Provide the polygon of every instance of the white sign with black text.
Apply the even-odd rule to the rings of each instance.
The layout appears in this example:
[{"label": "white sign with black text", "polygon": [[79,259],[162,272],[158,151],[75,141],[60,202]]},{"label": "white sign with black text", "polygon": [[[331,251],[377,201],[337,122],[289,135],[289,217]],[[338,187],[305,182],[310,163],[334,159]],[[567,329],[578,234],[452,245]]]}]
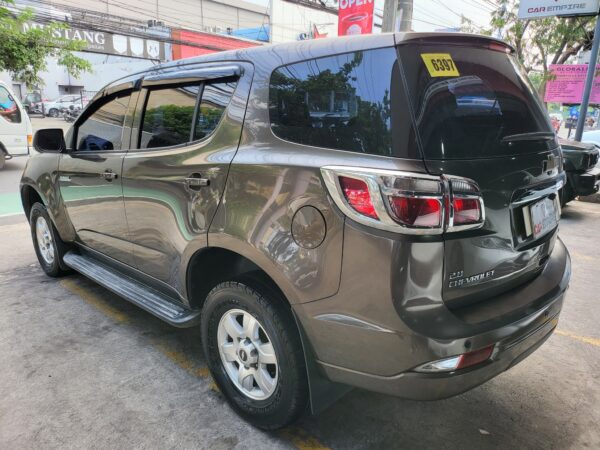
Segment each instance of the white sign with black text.
[{"label": "white sign with black text", "polygon": [[600,0],[521,0],[520,4],[518,17],[521,19],[531,19],[554,16],[570,16],[593,15],[597,15],[600,5]]}]

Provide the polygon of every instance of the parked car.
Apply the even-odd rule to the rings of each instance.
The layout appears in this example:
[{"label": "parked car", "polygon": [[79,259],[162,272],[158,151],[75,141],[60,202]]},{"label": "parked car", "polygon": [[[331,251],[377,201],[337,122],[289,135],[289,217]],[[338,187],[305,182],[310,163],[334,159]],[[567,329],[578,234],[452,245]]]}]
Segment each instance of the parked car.
[{"label": "parked car", "polygon": [[21,103],[9,86],[0,81],[0,169],[4,168],[5,162],[15,156],[29,155],[29,148],[32,143],[33,132],[30,120]]},{"label": "parked car", "polygon": [[34,144],[43,154],[31,158],[21,180],[21,193],[39,263],[48,276],[60,276],[72,268],[176,327],[200,326],[206,362],[221,392],[239,414],[258,427],[271,430],[293,422],[310,406],[313,412],[324,408],[353,386],[411,399],[434,400],[460,394],[509,369],[539,347],[555,329],[571,274],[569,254],[558,236],[559,192],[566,178],[557,139],[534,91],[517,70],[513,48],[488,37],[456,34],[398,33],[308,41],[218,53],[163,65],[116,81],[98,93],[65,136],[57,129],[37,131]]},{"label": "parked car", "polygon": [[586,143],[591,143],[597,146],[598,147],[600,147],[600,130],[593,130],[591,131],[585,131],[582,135],[582,137],[581,142]]},{"label": "parked car", "polygon": [[61,116],[61,109],[67,109],[72,106],[84,107],[88,101],[86,97],[82,98],[82,96],[78,94],[76,95],[65,95],[57,98],[57,99],[44,102],[44,110],[47,115],[54,118]]},{"label": "parked car", "polygon": [[42,110],[41,105],[42,107],[43,100],[40,92],[34,91],[35,92],[30,92],[26,94],[22,102],[24,108],[28,115],[37,114],[42,114]]},{"label": "parked car", "polygon": [[584,196],[591,195],[599,191],[600,185],[600,167],[596,167],[599,160],[599,150],[594,144],[588,143],[581,143],[560,138],[559,141],[562,149],[564,164],[564,168],[567,174],[567,181],[561,192],[561,202],[563,206],[578,196]]}]

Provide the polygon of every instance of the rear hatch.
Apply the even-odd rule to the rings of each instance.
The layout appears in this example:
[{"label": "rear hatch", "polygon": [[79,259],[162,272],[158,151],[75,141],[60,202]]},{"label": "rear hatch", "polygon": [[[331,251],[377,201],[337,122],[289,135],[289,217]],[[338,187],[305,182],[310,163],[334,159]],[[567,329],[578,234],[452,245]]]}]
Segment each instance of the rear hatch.
[{"label": "rear hatch", "polygon": [[535,277],[542,269],[552,250],[558,228],[559,206],[556,193],[564,178],[559,147],[548,119],[533,89],[521,71],[509,47],[491,39],[458,37],[454,38],[423,38],[400,43],[398,49],[425,165],[431,174],[452,175],[468,178],[478,183],[484,201],[485,223],[480,229],[445,233],[444,280],[443,297],[449,308],[457,308],[495,296]]}]

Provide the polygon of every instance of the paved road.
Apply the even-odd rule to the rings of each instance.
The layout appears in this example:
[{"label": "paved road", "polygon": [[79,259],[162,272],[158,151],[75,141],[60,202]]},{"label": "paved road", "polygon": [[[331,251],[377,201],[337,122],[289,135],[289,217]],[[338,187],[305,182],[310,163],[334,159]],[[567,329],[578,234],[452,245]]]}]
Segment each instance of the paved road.
[{"label": "paved road", "polygon": [[571,252],[574,272],[569,294],[556,334],[528,359],[485,385],[460,396],[440,402],[420,403],[354,390],[318,417],[307,417],[296,426],[277,433],[263,433],[247,425],[230,410],[210,378],[201,351],[200,337],[197,329],[178,330],[168,326],[77,274],[58,279],[47,278],[38,268],[23,215],[0,219],[0,430],[0,449],[58,448],[201,448],[222,449],[323,448],[372,449],[391,448],[600,448],[600,311],[598,292],[600,276],[600,204],[575,202],[565,210],[560,233]]}]

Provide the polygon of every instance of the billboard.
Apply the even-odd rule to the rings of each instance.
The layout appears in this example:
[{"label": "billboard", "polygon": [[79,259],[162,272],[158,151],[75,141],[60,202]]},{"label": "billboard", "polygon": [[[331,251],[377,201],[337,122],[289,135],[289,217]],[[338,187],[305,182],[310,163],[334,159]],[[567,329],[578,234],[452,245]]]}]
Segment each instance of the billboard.
[{"label": "billboard", "polygon": [[[165,44],[162,40],[130,35],[126,35],[72,26],[68,28],[58,29],[54,30],[54,35],[58,38],[84,42],[85,47],[82,51],[155,60],[165,60]],[[23,30],[41,28],[45,25],[36,22],[27,22],[23,24]]]},{"label": "billboard", "polygon": [[[227,35],[221,35],[191,31],[182,29],[172,29],[171,35],[173,40],[181,42],[172,44],[172,59],[176,60],[196,56],[213,53],[221,51],[253,47],[261,44],[256,41],[252,41],[235,38]],[[191,44],[186,46],[185,42]]]},{"label": "billboard", "polygon": [[372,33],[373,23],[374,0],[339,0],[338,25],[338,36],[366,34]]},{"label": "billboard", "polygon": [[598,13],[600,4],[600,0],[521,0],[518,15],[519,19],[531,19],[554,16],[569,16],[594,15]]},{"label": "billboard", "polygon": [[[547,82],[544,101],[549,102],[577,104],[581,103],[582,99],[586,76],[588,69],[588,65],[584,64],[566,65],[550,65],[550,71],[553,76],[553,78]],[[600,64],[596,68],[590,99],[590,103],[595,104],[600,104]]]}]

